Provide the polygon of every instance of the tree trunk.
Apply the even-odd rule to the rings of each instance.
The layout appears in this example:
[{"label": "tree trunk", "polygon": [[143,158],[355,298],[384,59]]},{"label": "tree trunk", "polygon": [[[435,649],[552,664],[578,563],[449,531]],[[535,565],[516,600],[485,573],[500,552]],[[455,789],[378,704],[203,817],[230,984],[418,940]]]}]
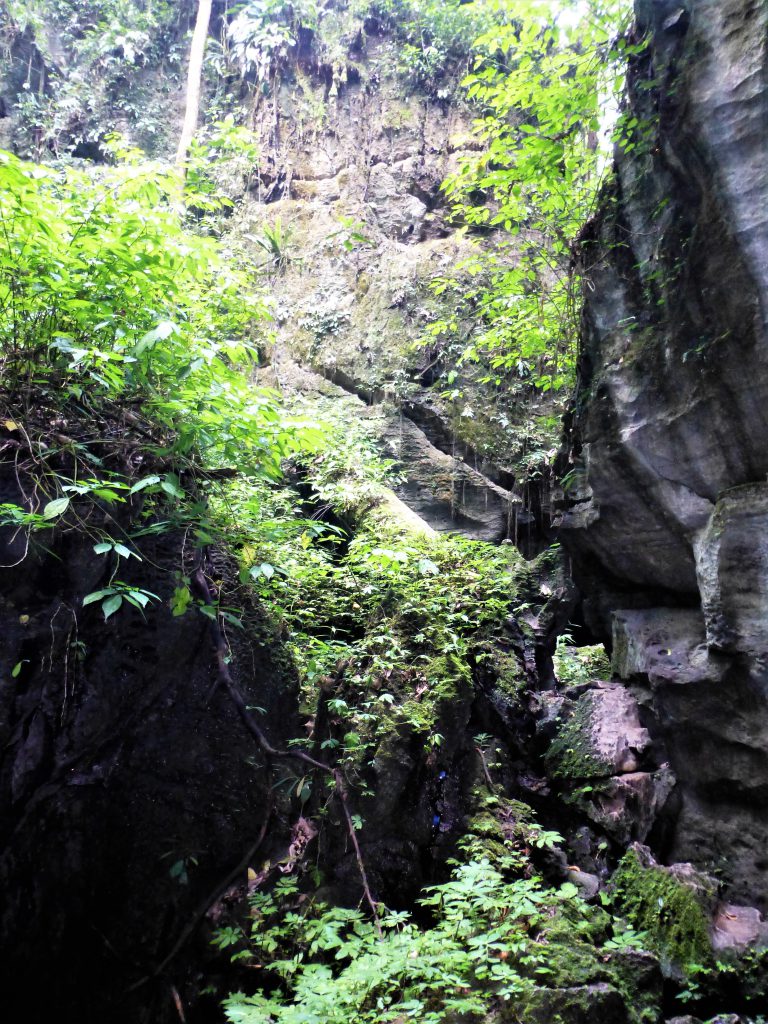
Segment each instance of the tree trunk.
[{"label": "tree trunk", "polygon": [[198,119],[203,59],[211,14],[212,0],[199,0],[197,16],[191,44],[188,71],[185,116],[176,156],[176,164],[179,168],[184,164],[191,141],[197,126]]}]

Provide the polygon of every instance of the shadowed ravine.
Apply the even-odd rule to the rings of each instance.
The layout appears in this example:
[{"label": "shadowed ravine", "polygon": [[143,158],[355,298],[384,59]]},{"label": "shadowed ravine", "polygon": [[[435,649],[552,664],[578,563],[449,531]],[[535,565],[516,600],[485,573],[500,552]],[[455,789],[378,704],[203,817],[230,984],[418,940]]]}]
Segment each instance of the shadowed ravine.
[{"label": "shadowed ravine", "polygon": [[[633,18],[594,50],[626,65],[616,145],[586,220],[550,259],[545,222],[531,204],[580,187],[568,141],[583,136],[584,181],[598,144],[592,113],[565,109],[563,132],[549,131],[541,79],[526,106],[494,107],[537,37],[548,41],[529,63],[587,51],[590,37],[552,37],[528,6],[406,0],[213,6],[203,55],[198,134],[172,168],[188,97],[189,35],[199,13],[192,3],[0,3],[0,520],[0,1006],[8,1022],[80,1024],[407,1024],[762,1024],[767,1011],[768,758],[768,8],[762,0],[635,0]],[[502,149],[536,134],[564,151],[521,185]],[[560,278],[572,282],[557,343],[545,318]],[[534,242],[547,257],[514,293],[509,282]],[[498,96],[461,86],[471,68],[493,69]],[[518,310],[539,293],[545,350]],[[516,187],[529,205],[517,222],[495,214],[514,207]],[[578,94],[578,62],[559,76]],[[474,42],[489,24],[499,39]]]}]

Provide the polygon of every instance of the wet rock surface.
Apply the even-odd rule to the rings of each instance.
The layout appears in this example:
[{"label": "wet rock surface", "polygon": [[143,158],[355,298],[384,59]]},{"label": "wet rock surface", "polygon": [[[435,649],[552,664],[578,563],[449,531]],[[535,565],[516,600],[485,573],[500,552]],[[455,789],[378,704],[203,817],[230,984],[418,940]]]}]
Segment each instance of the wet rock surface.
[{"label": "wet rock surface", "polygon": [[[560,412],[556,396],[525,389],[517,377],[514,400],[502,383],[483,384],[487,371],[467,364],[448,379],[446,369],[459,357],[475,324],[474,316],[436,339],[428,328],[434,321],[455,316],[458,296],[478,284],[463,276],[462,266],[479,250],[495,244],[492,231],[488,238],[459,230],[440,185],[481,145],[471,132],[474,111],[463,102],[457,78],[440,102],[412,91],[395,75],[378,73],[379,64],[397,60],[390,39],[370,37],[358,59],[370,80],[349,79],[334,97],[313,73],[286,80],[272,102],[257,101],[253,123],[263,145],[258,171],[242,204],[245,243],[279,220],[285,243],[285,261],[269,283],[276,300],[276,345],[264,355],[277,368],[277,382],[282,387],[288,363],[321,376],[369,406],[385,404],[389,415],[381,420],[380,444],[387,457],[395,457],[404,480],[397,493],[437,530],[461,532],[470,538],[495,542],[510,538],[531,556],[551,543],[551,476],[545,450],[532,455],[531,424]],[[306,113],[308,105],[324,115],[306,119],[302,132],[283,133],[282,122]],[[441,278],[450,283],[443,293],[431,288]],[[364,409],[349,407],[353,415],[364,416]],[[293,375],[299,392],[305,386]]]}]

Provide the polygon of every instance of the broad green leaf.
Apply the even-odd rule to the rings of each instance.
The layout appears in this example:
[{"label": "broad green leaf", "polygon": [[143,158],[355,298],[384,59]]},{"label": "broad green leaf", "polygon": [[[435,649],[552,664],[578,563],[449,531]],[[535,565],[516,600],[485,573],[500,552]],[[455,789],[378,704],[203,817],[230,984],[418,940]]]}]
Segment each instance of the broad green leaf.
[{"label": "broad green leaf", "polygon": [[177,617],[183,615],[186,611],[192,599],[191,593],[188,586],[176,587],[174,593],[171,599],[171,606],[172,614]]},{"label": "broad green leaf", "polygon": [[164,491],[171,496],[178,498],[185,498],[185,492],[180,486],[178,477],[174,474],[167,474],[161,482],[161,486]]},{"label": "broad green leaf", "polygon": [[42,513],[44,519],[49,520],[56,518],[63,514],[69,506],[71,500],[67,497],[62,497],[51,501],[46,504]]},{"label": "broad green leaf", "polygon": [[119,594],[113,594],[113,595],[105,599],[102,605],[105,621],[121,607],[123,602],[123,597]]},{"label": "broad green leaf", "polygon": [[139,556],[124,545],[119,543],[114,543],[114,549],[117,554],[124,558],[134,557],[141,561]]},{"label": "broad green leaf", "polygon": [[134,494],[148,487],[161,483],[161,478],[156,475],[151,475],[139,481],[130,488],[130,494]]},{"label": "broad green leaf", "polygon": [[419,571],[422,576],[435,576],[440,574],[440,568],[430,559],[424,558],[418,561],[418,567]]}]

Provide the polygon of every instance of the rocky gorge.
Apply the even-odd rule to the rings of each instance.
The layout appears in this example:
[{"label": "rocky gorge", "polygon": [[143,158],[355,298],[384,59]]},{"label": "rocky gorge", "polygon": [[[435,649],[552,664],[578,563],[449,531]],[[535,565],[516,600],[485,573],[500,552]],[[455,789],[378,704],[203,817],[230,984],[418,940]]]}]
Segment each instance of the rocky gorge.
[{"label": "rocky gorge", "polygon": [[[3,524],[0,824],[2,995],[14,1019],[147,1022],[220,1020],[226,992],[255,992],[252,965],[230,961],[222,930],[242,936],[264,892],[295,876],[301,893],[280,912],[289,915],[314,898],[337,908],[378,903],[413,913],[426,886],[444,883],[460,850],[558,895],[526,926],[544,959],[531,985],[509,999],[486,995],[482,1020],[520,1024],[760,1022],[768,1010],[765,958],[768,692],[768,392],[766,288],[768,261],[768,10],[761,0],[635,0],[622,115],[631,126],[573,251],[581,283],[576,385],[565,403],[521,370],[498,372],[461,358],[480,314],[456,297],[470,288],[472,255],[495,252],[503,228],[474,230],[457,216],[440,185],[483,149],[458,83],[470,64],[466,39],[434,82],[415,81],[401,63],[402,36],[382,14],[298,31],[269,87],[208,72],[203,97],[214,117],[235,111],[253,134],[259,156],[214,159],[208,171],[234,202],[221,235],[257,257],[273,311],[252,378],[305,417],[332,422],[331,452],[285,460],[284,482],[258,494],[259,514],[277,524],[282,501],[301,517],[305,551],[316,527],[321,556],[310,568],[261,535],[193,557],[185,525],[140,540],[129,581],[159,596],[161,611],[106,621],[82,597],[108,582],[91,555],[91,535],[63,530],[29,553],[18,530]],[[92,160],[107,128],[133,129],[132,87],[156,121],[142,127],[161,156],[178,117],[182,87],[171,71],[192,12],[184,4],[136,75],[111,78],[74,130],[65,31],[5,24],[15,60],[34,68],[39,96],[49,91],[61,149]],[[91,425],[56,421],[5,396],[3,507],[26,500],[17,422],[44,444],[52,430],[88,439]],[[18,71],[2,75],[3,144],[21,151],[30,140]],[[147,525],[140,492],[119,515],[102,508],[104,530]],[[211,613],[211,586],[243,609],[238,631]],[[129,415],[98,428],[138,442],[148,426]],[[234,1001],[227,1020],[279,1019]],[[257,591],[242,590],[249,547],[257,551]],[[176,614],[185,577],[202,613]],[[76,478],[77,451],[63,447],[55,468]],[[270,590],[279,558],[286,558],[285,599]],[[255,515],[239,491],[232,492],[235,519]],[[441,1020],[463,1022],[479,1014],[447,1009]],[[291,748],[314,760],[315,776],[293,758]],[[112,468],[133,480],[129,457]],[[451,331],[428,330],[453,316]]]}]

